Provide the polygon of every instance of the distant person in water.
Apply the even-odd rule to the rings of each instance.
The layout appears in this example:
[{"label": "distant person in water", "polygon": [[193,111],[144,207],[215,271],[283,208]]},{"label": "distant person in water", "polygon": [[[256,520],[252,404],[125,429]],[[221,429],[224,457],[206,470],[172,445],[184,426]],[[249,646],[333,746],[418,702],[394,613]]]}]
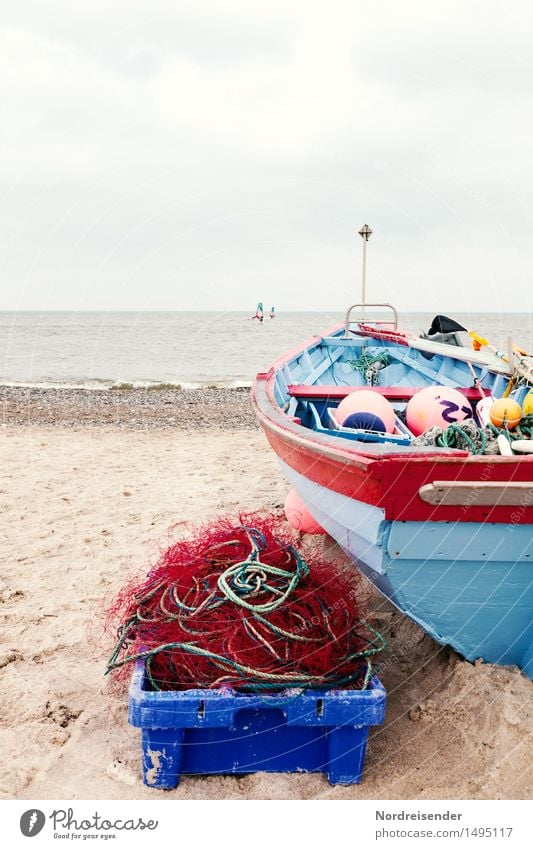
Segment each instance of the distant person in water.
[{"label": "distant person in water", "polygon": [[253,317],[252,315],[252,320],[258,319],[261,324],[263,322],[264,318],[264,313],[263,306],[262,302],[259,302],[257,306],[255,315]]},{"label": "distant person in water", "polygon": [[271,308],[270,314],[270,318],[273,319],[275,316],[275,308],[273,305]]}]

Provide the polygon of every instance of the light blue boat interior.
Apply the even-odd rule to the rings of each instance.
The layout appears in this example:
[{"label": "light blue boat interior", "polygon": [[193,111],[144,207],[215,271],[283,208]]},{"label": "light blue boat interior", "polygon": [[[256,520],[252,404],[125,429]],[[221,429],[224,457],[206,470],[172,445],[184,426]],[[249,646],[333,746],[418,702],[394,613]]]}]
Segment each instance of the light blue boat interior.
[{"label": "light blue boat interior", "polygon": [[[353,365],[363,356],[374,358],[387,354],[390,363],[376,369],[373,385],[418,388],[435,385],[466,388],[472,387],[476,378],[485,393],[498,397],[502,396],[508,384],[508,375],[492,373],[486,365],[470,364],[440,353],[430,354],[397,343],[355,335],[343,339],[343,329],[339,329],[333,336],[318,337],[316,342],[287,361],[277,372],[274,393],[276,402],[291,416],[298,417],[304,426],[346,439],[370,441],[383,441],[369,433],[340,431],[332,426],[330,411],[337,403],[319,399],[310,400],[291,396],[288,386],[299,385],[323,387],[363,387],[369,385],[366,376]],[[526,386],[511,394],[520,404],[528,391]],[[406,402],[396,402],[395,407],[400,412],[405,409]],[[403,424],[404,435],[412,436]],[[409,444],[410,439],[403,439],[399,444]],[[389,443],[399,442],[396,438],[389,439]],[[397,420],[397,424],[402,431],[401,422]]]},{"label": "light blue boat interior", "polygon": [[[517,665],[533,678],[533,535],[531,525],[459,522],[412,522],[386,521],[382,509],[353,499],[310,481],[280,460],[284,475],[301,496],[315,518],[352,558],[385,596],[442,644],[449,644],[471,662],[482,657],[486,662]],[[290,359],[276,374],[275,399],[288,415],[300,418],[303,426],[363,444],[372,435],[358,432],[342,432],[331,427],[331,412],[337,402],[326,399],[309,400],[290,396],[289,385],[346,386],[367,386],[366,377],[352,365],[364,353],[373,357],[386,352],[391,362],[377,372],[378,386],[422,387],[436,384],[467,388],[472,386],[475,380],[469,364],[438,353],[429,358],[420,351],[390,342],[355,336],[345,339],[341,330],[335,335],[317,338],[317,343]],[[486,392],[500,398],[508,384],[508,377],[479,364],[471,364],[476,378]],[[399,436],[409,443],[411,434],[398,418]],[[513,395],[520,404],[528,390],[527,386]],[[405,408],[405,402],[393,402],[397,412]]]}]

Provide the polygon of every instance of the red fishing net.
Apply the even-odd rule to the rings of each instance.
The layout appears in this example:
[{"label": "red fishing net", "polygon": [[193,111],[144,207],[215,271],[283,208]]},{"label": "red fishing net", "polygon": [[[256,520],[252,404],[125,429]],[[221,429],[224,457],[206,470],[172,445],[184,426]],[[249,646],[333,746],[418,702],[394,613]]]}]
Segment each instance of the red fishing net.
[{"label": "red fishing net", "polygon": [[363,618],[363,592],[354,593],[354,579],[348,581],[331,562],[316,554],[304,560],[276,515],[242,515],[239,524],[224,518],[168,548],[142,584],[125,587],[109,611],[110,619],[120,622],[117,642],[106,671],[121,669],[135,659],[144,658],[150,686],[157,690],[228,687],[247,692],[274,691],[294,687],[315,688],[366,687],[371,673],[370,658],[383,648],[383,639]]}]

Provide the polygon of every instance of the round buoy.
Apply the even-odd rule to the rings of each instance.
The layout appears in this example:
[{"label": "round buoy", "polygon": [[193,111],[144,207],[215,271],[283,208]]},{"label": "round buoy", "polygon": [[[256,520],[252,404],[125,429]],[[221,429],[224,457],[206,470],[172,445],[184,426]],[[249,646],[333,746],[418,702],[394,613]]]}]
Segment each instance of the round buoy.
[{"label": "round buoy", "polygon": [[526,396],[523,403],[523,415],[526,416],[533,415],[533,390],[530,390]]},{"label": "round buoy", "polygon": [[302,533],[317,534],[325,534],[326,532],[315,520],[307,508],[303,500],[293,487],[287,495],[284,506],[284,511],[288,522],[294,529]]},{"label": "round buoy", "polygon": [[336,412],[338,422],[343,426],[393,433],[395,426],[395,412],[389,401],[378,393],[370,390],[362,390],[351,393],[340,402]]},{"label": "round buoy", "polygon": [[486,396],[477,403],[476,408],[476,415],[479,423],[482,428],[488,425],[490,421],[490,409],[492,405],[493,401],[492,396]]},{"label": "round buoy", "polygon": [[512,430],[520,421],[522,417],[522,409],[516,401],[508,398],[501,398],[493,402],[489,414],[491,423],[497,427],[507,427]]},{"label": "round buoy", "polygon": [[378,416],[372,413],[364,412],[357,413],[352,413],[343,421],[343,427],[358,429],[363,429],[369,431],[380,432],[382,433],[387,431],[384,421]]},{"label": "round buoy", "polygon": [[406,424],[416,437],[431,428],[437,426],[444,430],[452,424],[462,422],[473,417],[472,407],[464,395],[456,389],[443,386],[429,386],[416,393],[409,401],[406,408]]}]

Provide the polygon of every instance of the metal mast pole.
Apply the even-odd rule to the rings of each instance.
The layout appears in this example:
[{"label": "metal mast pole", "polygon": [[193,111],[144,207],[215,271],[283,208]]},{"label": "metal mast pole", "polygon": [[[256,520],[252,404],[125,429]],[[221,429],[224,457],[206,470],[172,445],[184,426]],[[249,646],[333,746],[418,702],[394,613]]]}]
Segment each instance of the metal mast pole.
[{"label": "metal mast pole", "polygon": [[368,240],[373,231],[372,232],[371,228],[366,224],[358,231],[363,240],[362,276],[362,294],[361,298],[362,304],[362,317],[364,318],[365,313],[366,293],[366,248]]}]

